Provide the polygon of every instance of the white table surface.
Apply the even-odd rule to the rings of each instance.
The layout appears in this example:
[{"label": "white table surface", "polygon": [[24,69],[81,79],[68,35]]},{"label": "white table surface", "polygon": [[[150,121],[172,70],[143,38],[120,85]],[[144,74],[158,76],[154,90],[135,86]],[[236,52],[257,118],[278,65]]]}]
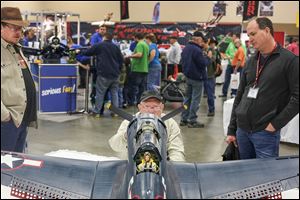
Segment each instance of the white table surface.
[{"label": "white table surface", "polygon": [[[292,143],[299,144],[299,114],[297,114],[288,124],[281,129],[281,141],[286,142]],[[226,100],[223,105],[223,122],[224,134],[226,137],[227,131],[227,130],[230,120],[232,110],[234,99],[233,97],[232,99]]]}]

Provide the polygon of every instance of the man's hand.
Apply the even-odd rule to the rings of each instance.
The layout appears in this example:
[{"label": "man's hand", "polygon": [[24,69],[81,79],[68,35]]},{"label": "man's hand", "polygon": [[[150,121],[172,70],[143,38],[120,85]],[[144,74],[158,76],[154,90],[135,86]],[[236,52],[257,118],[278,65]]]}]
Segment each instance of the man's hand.
[{"label": "man's hand", "polygon": [[212,51],[208,51],[207,56],[211,59],[213,56]]},{"label": "man's hand", "polygon": [[276,130],[270,122],[267,127],[265,129],[266,131],[271,132],[275,132]]},{"label": "man's hand", "polygon": [[204,41],[203,46],[204,50],[207,51],[209,47],[208,43],[205,43]]},{"label": "man's hand", "polygon": [[238,70],[237,72],[237,67],[235,67],[234,72],[232,73],[237,74]]},{"label": "man's hand", "polygon": [[236,138],[235,136],[227,136],[226,141],[228,144],[232,142],[234,142],[235,144]]},{"label": "man's hand", "polygon": [[134,54],[133,54],[127,57],[132,58],[140,58],[144,55],[142,53],[138,52]]},{"label": "man's hand", "polygon": [[9,113],[9,117],[2,121],[5,122],[9,122],[11,119],[11,115]]},{"label": "man's hand", "polygon": [[77,62],[78,65],[84,69],[89,70],[90,70],[90,68],[89,64],[85,65],[79,62]]}]

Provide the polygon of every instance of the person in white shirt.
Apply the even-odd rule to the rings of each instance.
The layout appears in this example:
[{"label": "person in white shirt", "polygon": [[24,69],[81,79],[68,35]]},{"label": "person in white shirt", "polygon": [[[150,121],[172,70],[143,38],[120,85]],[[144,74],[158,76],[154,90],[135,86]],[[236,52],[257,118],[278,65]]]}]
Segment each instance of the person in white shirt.
[{"label": "person in white shirt", "polygon": [[[168,137],[167,140],[167,151],[169,160],[174,161],[185,161],[184,148],[182,136],[181,131],[177,123],[174,119],[170,118],[163,123],[165,123]],[[135,115],[142,113],[148,113],[153,114],[158,117],[164,116],[163,111],[164,108],[163,99],[159,93],[155,91],[145,91],[142,95],[140,99],[140,103],[138,105],[139,112]],[[113,150],[119,153],[120,158],[127,159],[127,128],[130,121],[124,120],[121,124],[116,134],[109,139],[109,144]]]},{"label": "person in white shirt", "polygon": [[168,78],[171,74],[175,80],[177,75],[179,72],[182,72],[182,70],[179,64],[181,59],[181,54],[182,50],[180,45],[177,41],[177,37],[173,36],[169,37],[169,38],[171,46],[168,50],[167,53],[167,59],[168,67],[167,76]]}]

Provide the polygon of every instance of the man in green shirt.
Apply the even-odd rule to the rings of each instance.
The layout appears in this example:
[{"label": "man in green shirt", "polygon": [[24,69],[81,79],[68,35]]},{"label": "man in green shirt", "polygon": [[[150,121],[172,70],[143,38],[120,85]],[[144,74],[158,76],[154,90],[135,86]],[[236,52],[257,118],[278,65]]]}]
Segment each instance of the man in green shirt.
[{"label": "man in green shirt", "polygon": [[136,33],[135,37],[138,41],[137,45],[132,55],[128,57],[132,59],[131,62],[131,71],[128,77],[128,104],[130,105],[134,105],[140,97],[142,93],[146,90],[147,82],[148,67],[149,61],[149,47],[144,41],[143,35],[140,33]]}]

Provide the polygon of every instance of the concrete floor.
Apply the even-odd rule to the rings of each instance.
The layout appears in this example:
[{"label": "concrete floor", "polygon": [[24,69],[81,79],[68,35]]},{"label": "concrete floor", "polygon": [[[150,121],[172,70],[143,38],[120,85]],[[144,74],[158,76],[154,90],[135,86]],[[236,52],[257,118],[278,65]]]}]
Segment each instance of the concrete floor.
[{"label": "concrete floor", "polygon": [[[105,111],[104,116],[98,119],[88,115],[84,115],[79,119],[74,120],[61,123],[39,119],[39,129],[29,129],[28,140],[28,153],[38,155],[42,155],[49,152],[63,149],[74,150],[82,152],[86,152],[103,156],[119,156],[110,147],[108,143],[109,138],[116,132],[122,120],[120,117],[111,118],[109,111]],[[184,142],[186,158],[186,162],[208,162],[219,161],[222,159],[221,155],[222,155],[227,145],[224,140],[225,138],[223,132],[223,99],[217,97],[215,102],[216,106],[216,113],[214,117],[207,117],[207,98],[202,98],[198,115],[198,119],[205,124],[205,128],[198,129],[183,127],[182,131]],[[287,143],[280,143],[280,155],[299,155],[299,145]],[[170,112],[172,108],[172,103],[166,103],[166,113]],[[221,93],[222,86],[218,85],[216,88],[216,96]],[[175,119],[178,123],[180,120],[180,115],[176,115]],[[126,109],[127,112],[134,113],[134,108],[130,109]],[[83,105],[83,98],[78,98],[80,99],[78,104]]]}]

